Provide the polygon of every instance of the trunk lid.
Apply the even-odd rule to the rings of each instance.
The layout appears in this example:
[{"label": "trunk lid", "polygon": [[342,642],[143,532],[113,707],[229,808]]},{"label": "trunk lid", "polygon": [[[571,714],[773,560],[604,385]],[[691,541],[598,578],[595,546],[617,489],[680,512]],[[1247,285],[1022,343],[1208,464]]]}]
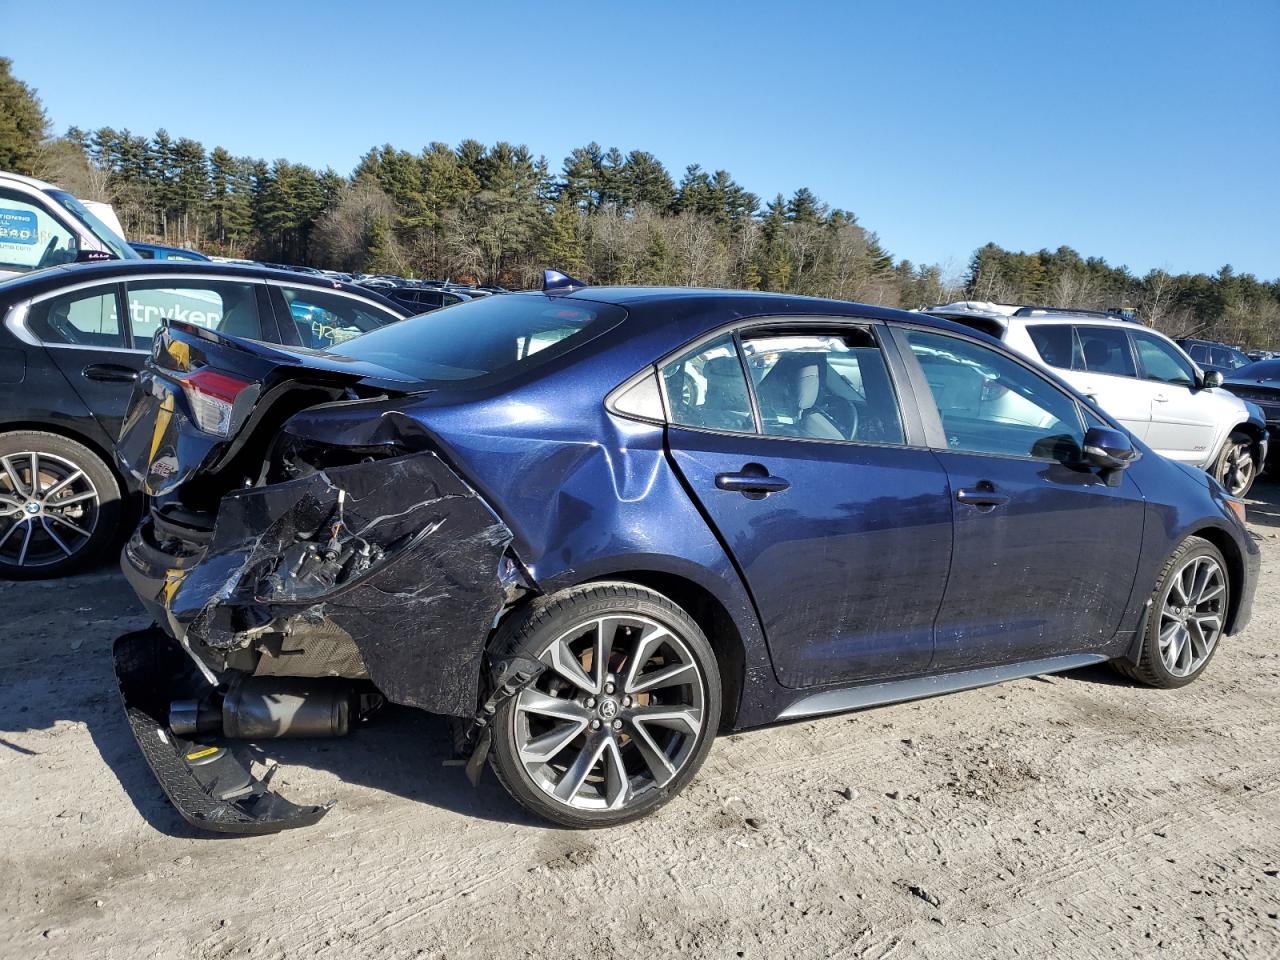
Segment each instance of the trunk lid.
[{"label": "trunk lid", "polygon": [[270,345],[220,333],[180,321],[167,321],[156,337],[152,351],[136,381],[117,444],[116,459],[151,497],[167,496],[189,481],[201,480],[212,500],[256,477],[271,439],[285,419],[309,406],[346,399],[401,396],[415,392],[415,383],[380,365],[323,352]]}]

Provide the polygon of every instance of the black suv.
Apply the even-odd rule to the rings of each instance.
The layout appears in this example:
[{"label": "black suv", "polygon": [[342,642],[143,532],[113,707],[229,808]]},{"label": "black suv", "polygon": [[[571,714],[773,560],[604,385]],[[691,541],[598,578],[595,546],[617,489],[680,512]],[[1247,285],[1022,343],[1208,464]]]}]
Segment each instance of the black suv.
[{"label": "black suv", "polygon": [[[130,517],[131,479],[114,464],[113,450],[138,371],[149,354],[153,334],[166,319],[179,319],[242,338],[319,349],[415,313],[369,290],[324,278],[231,264],[117,260],[39,270],[0,283],[0,577],[19,579],[59,576],[102,557]],[[208,416],[219,417],[217,404],[209,404]],[[216,397],[217,383],[207,384]]]},{"label": "black suv", "polygon": [[1247,355],[1240,350],[1222,343],[1200,339],[1184,338],[1174,340],[1205,372],[1218,371],[1225,378],[1231,377],[1235,370],[1252,362]]}]

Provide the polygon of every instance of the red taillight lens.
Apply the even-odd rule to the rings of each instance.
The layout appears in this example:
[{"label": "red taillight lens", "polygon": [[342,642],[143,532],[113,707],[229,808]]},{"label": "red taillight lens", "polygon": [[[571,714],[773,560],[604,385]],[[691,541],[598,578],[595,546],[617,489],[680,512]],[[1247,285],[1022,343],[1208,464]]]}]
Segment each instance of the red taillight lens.
[{"label": "red taillight lens", "polygon": [[218,436],[225,437],[229,435],[234,404],[237,397],[254,383],[204,368],[194,372],[183,378],[182,385],[192,411],[196,424],[202,431]]}]

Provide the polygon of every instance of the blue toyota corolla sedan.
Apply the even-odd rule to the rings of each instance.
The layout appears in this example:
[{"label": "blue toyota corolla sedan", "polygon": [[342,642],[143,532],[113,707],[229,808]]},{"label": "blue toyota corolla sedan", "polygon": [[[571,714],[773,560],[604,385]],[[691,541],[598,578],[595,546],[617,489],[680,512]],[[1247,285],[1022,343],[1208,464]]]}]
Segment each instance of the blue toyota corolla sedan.
[{"label": "blue toyota corolla sedan", "polygon": [[733,291],[590,287],[549,272],[546,290],[470,301],[317,351],[265,345],[173,320],[159,331],[124,424],[117,455],[151,497],[151,510],[123,552],[122,568],[157,624],[116,641],[115,665],[130,723],[159,781],[188,820],[213,831],[260,832],[315,822],[328,806],[291,803],[252,775],[235,739],[344,734],[385,700],[456,718],[456,745],[474,780],[488,762],[515,799],[538,815],[574,828],[612,825],[648,814],[680,791],[702,765],[717,732],[889,703],[1104,662],[1155,688],[1181,687],[1204,671],[1222,639],[1248,623],[1259,558],[1240,504],[1205,474],[1156,456],[1068,386],[982,334],[925,316],[845,302]]}]

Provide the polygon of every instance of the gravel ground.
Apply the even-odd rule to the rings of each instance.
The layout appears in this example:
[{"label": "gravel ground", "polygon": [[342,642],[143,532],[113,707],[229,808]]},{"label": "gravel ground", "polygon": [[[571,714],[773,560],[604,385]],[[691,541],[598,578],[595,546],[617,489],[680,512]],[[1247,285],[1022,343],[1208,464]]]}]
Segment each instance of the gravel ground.
[{"label": "gravel ground", "polygon": [[137,751],[117,702],[108,650],[115,635],[145,625],[122,578],[108,570],[53,584],[0,584],[0,609],[8,625],[0,669],[0,957],[182,958],[656,956],[842,958],[1107,956],[1280,957],[1280,647],[1280,485],[1266,484],[1249,509],[1265,554],[1253,625],[1222,648],[1204,678],[1179,692],[1135,687],[1102,668],[722,738],[692,788],[651,819],[608,832],[576,833],[550,829],[523,816],[489,774],[475,792],[457,767],[445,767],[447,735],[442,721],[397,709],[346,741],[267,743],[261,757],[281,764],[276,787],[293,800],[337,799],[339,805],[316,827],[260,838],[211,838],[194,834],[168,805]]}]

